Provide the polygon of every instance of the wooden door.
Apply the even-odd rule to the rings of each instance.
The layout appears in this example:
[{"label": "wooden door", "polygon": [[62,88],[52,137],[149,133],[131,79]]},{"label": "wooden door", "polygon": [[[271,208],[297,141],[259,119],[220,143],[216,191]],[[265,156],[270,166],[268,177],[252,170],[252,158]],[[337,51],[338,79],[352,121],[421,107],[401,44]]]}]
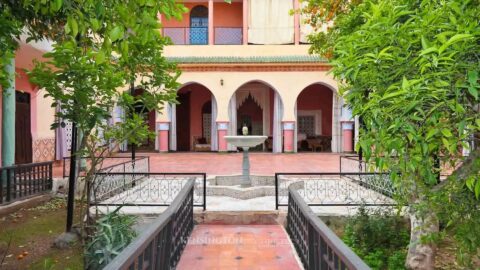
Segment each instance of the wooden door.
[{"label": "wooden door", "polygon": [[177,140],[177,151],[191,151],[190,136],[190,92],[187,93],[178,93],[178,99],[179,103],[176,107],[176,118]]},{"label": "wooden door", "polygon": [[20,92],[16,91],[16,102],[15,125],[15,163],[17,164],[32,163],[32,143],[31,126],[30,103],[30,94]]}]

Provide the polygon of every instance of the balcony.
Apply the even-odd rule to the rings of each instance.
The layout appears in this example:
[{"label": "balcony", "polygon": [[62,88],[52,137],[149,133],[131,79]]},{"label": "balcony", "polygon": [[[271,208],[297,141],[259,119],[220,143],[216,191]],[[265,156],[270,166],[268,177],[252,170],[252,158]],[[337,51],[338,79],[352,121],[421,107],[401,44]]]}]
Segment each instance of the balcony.
[{"label": "balcony", "polygon": [[[166,27],[162,29],[162,35],[170,38],[174,45],[208,45],[208,27]],[[243,37],[243,29],[240,27],[214,27],[214,45],[241,45]]]},{"label": "balcony", "polygon": [[[250,44],[261,45],[286,45],[306,43],[306,28],[301,29],[300,14],[291,15],[290,11],[294,8],[299,6],[299,0],[266,1],[258,1],[232,0],[231,4],[226,3],[222,0],[190,0],[183,3],[188,10],[181,18],[160,18],[162,25],[162,34],[171,39],[173,45],[246,45]],[[265,16],[273,16],[270,20],[261,19]],[[276,10],[272,14],[271,10]]]},{"label": "balcony", "polygon": [[215,27],[214,30],[214,44],[217,45],[241,45],[243,40],[243,28],[239,27]]}]

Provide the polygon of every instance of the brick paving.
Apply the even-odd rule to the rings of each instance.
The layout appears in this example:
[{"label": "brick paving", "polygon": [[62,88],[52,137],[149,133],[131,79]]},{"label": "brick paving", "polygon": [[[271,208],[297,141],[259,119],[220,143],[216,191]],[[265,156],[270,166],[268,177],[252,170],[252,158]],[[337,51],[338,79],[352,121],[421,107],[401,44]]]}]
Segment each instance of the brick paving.
[{"label": "brick paving", "polygon": [[[230,175],[241,174],[242,164],[242,153],[143,153],[137,155],[146,155],[150,156],[150,172],[205,172],[209,175]],[[339,172],[339,154],[327,153],[307,153],[285,154],[259,153],[250,153],[250,165],[251,174],[264,175],[273,175],[277,172]]]},{"label": "brick paving", "polygon": [[295,255],[294,249],[290,242],[284,229],[279,225],[208,225],[195,226],[189,241],[183,253],[177,266],[177,270],[205,269],[212,270],[217,269],[242,270],[263,269],[261,270],[274,269],[286,269],[291,270],[302,269]]},{"label": "brick paving", "polygon": [[[182,153],[137,153],[137,156],[150,156],[150,172],[205,172],[209,175],[230,175],[241,174],[242,158],[242,153],[203,153],[186,152]],[[264,175],[274,175],[275,172],[339,172],[339,154],[329,153],[306,153],[284,154],[260,153],[250,153],[250,158],[251,174]],[[63,171],[62,162],[56,162],[54,168],[54,177],[61,177]],[[131,153],[119,153],[118,156],[123,156],[127,157]]]}]

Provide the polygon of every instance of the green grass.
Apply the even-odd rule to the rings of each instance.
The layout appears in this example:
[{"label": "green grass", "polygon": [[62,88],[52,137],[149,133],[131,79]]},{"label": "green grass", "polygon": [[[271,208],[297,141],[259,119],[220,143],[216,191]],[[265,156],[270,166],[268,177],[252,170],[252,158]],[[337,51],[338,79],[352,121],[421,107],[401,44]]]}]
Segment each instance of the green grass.
[{"label": "green grass", "polygon": [[[31,209],[24,209],[4,217],[0,217],[0,247],[6,247],[11,238],[11,245],[8,253],[15,255],[10,260],[10,265],[19,264],[20,269],[39,269],[43,270],[66,269],[83,269],[83,247],[78,243],[69,248],[62,250],[51,247],[51,244],[58,235],[65,231],[66,216],[65,201],[61,199],[54,199],[46,203]],[[16,257],[22,250],[29,251],[29,255],[22,261],[16,261]]]},{"label": "green grass", "polygon": [[30,265],[29,269],[36,270],[62,270],[66,269],[75,270],[80,270],[84,269],[83,258],[83,248],[78,244],[65,251],[61,252],[57,250],[52,250],[45,256],[37,260]]}]

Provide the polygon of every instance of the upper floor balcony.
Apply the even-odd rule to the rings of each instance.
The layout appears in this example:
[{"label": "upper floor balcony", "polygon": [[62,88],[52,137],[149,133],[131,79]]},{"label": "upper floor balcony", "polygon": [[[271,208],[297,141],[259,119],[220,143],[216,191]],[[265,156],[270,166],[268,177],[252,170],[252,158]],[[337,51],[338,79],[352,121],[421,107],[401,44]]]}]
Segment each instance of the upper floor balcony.
[{"label": "upper floor balcony", "polygon": [[227,3],[223,0],[185,0],[181,2],[189,9],[180,20],[161,18],[163,35],[169,37],[174,45],[245,45],[249,44],[276,45],[308,43],[307,36],[311,31],[311,27],[303,24],[299,14],[291,15],[291,11],[300,7],[299,0],[284,0],[280,1],[262,0],[232,0],[232,3]]}]

